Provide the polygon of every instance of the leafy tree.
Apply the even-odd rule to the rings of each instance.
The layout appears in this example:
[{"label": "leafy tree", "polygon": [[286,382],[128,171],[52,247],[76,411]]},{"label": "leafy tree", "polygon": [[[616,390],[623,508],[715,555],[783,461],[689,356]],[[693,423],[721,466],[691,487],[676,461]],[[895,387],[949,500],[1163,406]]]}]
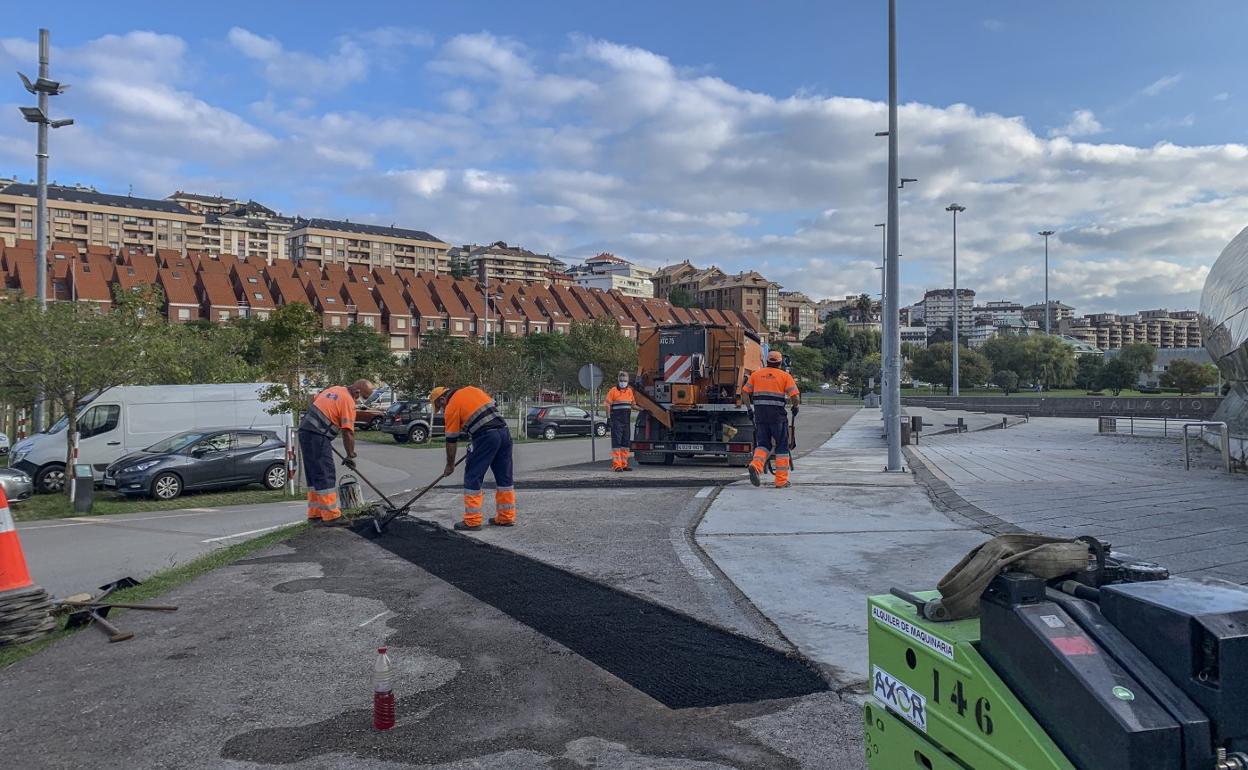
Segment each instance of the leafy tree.
[{"label": "leafy tree", "polygon": [[468,346],[476,346],[462,338],[450,336],[444,329],[427,334],[422,340],[421,347],[411,351],[404,365],[398,368],[394,376],[394,384],[400,392],[412,396],[423,395],[437,385],[471,384],[477,381]]},{"label": "leafy tree", "polygon": [[687,289],[680,287],[675,287],[670,292],[668,296],[669,302],[676,307],[685,308],[694,307],[696,303],[694,298]]},{"label": "leafy tree", "polygon": [[371,326],[355,323],[345,328],[324,333],[321,344],[321,357],[325,384],[348,384],[359,378],[366,378],[375,381],[388,381],[396,370],[396,361],[388,346],[388,339]]},{"label": "leafy tree", "polygon": [[997,372],[993,375],[992,382],[1001,389],[1007,396],[1014,392],[1018,392],[1019,378],[1018,374],[1009,370],[1002,370]]},{"label": "leafy tree", "polygon": [[[911,364],[912,377],[945,386],[948,393],[952,386],[952,345],[948,343],[939,343],[915,351]],[[968,348],[959,346],[959,383],[969,387],[985,384],[991,375],[991,365],[985,356]]]},{"label": "leafy tree", "polygon": [[1033,335],[1022,338],[1024,351],[1033,368],[1033,380],[1042,383],[1046,389],[1068,387],[1073,384],[1077,368],[1073,349],[1055,335]]},{"label": "leafy tree", "polygon": [[860,397],[866,395],[871,389],[870,383],[874,381],[877,386],[880,380],[880,354],[876,352],[863,357],[851,360],[844,371],[849,389],[857,393]]},{"label": "leafy tree", "polygon": [[1138,375],[1150,372],[1156,359],[1156,348],[1145,343],[1135,343],[1122,346],[1117,358],[1123,361]]},{"label": "leafy tree", "polygon": [[522,356],[535,384],[535,390],[562,385],[558,377],[559,365],[568,355],[568,335],[553,333],[537,333],[522,339]]},{"label": "leafy tree", "polygon": [[147,287],[131,293],[116,292],[113,308],[105,312],[88,303],[54,302],[42,310],[36,300],[21,298],[0,303],[0,375],[0,388],[13,399],[31,399],[38,390],[66,416],[66,471],[72,479],[73,467],[70,461],[73,437],[78,430],[79,410],[90,397],[111,387],[138,383],[152,363],[149,351],[153,341],[166,329],[160,311],[163,300],[159,288]]},{"label": "leafy tree", "polygon": [[137,384],[183,384],[237,382],[252,382],[259,376],[257,367],[249,362],[246,352],[251,346],[254,327],[249,325],[217,324],[206,321],[183,324],[172,323],[165,325],[159,335],[154,335],[147,351],[150,364]]},{"label": "leafy tree", "polygon": [[311,401],[316,383],[313,379],[321,366],[322,352],[320,342],[322,330],[321,319],[306,303],[296,302],[278,307],[267,320],[255,324],[255,346],[258,357],[258,367],[265,378],[276,383],[261,394],[262,399],[273,404],[269,411],[273,414],[289,412],[296,423]]},{"label": "leafy tree", "polygon": [[602,369],[607,382],[611,382],[618,371],[636,371],[638,367],[637,341],[621,334],[617,321],[609,318],[599,318],[588,322],[576,322],[571,325],[568,333],[566,354],[559,366],[564,383],[570,387],[577,387],[577,374],[581,366],[587,363],[594,363]]},{"label": "leafy tree", "polygon": [[1100,355],[1084,355],[1077,358],[1077,369],[1075,377],[1075,386],[1086,391],[1096,390],[1099,386],[1101,372],[1105,363]]},{"label": "leafy tree", "polygon": [[809,387],[814,386],[823,381],[825,360],[823,352],[818,348],[802,347],[792,347],[788,352],[791,371],[794,377]]},{"label": "leafy tree", "polygon": [[786,334],[790,331],[790,327],[786,324],[781,323],[778,327],[778,331],[782,334]]},{"label": "leafy tree", "polygon": [[1123,389],[1129,388],[1138,382],[1139,373],[1131,364],[1120,357],[1116,357],[1102,367],[1098,381],[1098,389],[1106,389],[1111,390],[1114,396],[1118,396]]},{"label": "leafy tree", "polygon": [[1215,366],[1207,364],[1202,364],[1186,359],[1177,359],[1170,363],[1166,371],[1161,375],[1160,380],[1162,386],[1179,390],[1180,395],[1187,393],[1199,393],[1203,388],[1216,384],[1218,377],[1218,372]]}]

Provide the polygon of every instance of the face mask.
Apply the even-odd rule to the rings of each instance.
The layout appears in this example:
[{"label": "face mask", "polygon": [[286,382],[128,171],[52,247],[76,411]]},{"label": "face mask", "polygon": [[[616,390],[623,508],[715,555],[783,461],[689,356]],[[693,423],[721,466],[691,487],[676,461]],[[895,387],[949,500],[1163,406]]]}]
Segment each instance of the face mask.
[{"label": "face mask", "polygon": [[618,386],[621,390],[628,386],[628,380],[624,379],[620,379],[618,382]]}]

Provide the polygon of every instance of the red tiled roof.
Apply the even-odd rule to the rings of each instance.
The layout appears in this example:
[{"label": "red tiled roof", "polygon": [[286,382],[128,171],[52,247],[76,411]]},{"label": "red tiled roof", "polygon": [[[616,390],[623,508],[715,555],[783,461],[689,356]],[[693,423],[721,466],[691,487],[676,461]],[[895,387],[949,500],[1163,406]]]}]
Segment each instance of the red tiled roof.
[{"label": "red tiled roof", "polygon": [[186,260],[179,251],[171,249],[157,249],[155,257],[161,269],[170,268],[172,263],[180,261],[185,262]]},{"label": "red tiled roof", "polygon": [[[37,285],[35,260],[32,256],[29,260],[19,258],[14,261],[15,287],[19,289],[26,297],[37,298]],[[51,280],[45,284],[45,294],[48,299],[55,299],[54,289]]]},{"label": "red tiled roof", "polygon": [[329,281],[322,281],[306,284],[308,294],[313,300],[313,307],[323,313],[338,314],[347,312],[346,303],[341,296],[339,290]]},{"label": "red tiled roof", "polygon": [[372,315],[380,315],[380,310],[373,298],[370,285],[357,282],[345,282],[340,290],[340,294],[347,303],[355,305],[357,314]]},{"label": "red tiled roof", "polygon": [[223,272],[211,270],[201,271],[198,275],[198,289],[204,305],[209,308],[234,309],[238,307],[238,298],[227,275]]},{"label": "red tiled roof", "polygon": [[374,271],[367,266],[357,265],[351,265],[348,269],[347,273],[350,281],[360,282],[371,286],[379,282],[374,276]]},{"label": "red tiled roof", "polygon": [[582,322],[588,320],[589,316],[576,297],[569,291],[568,287],[556,285],[549,287],[549,291],[567,317],[574,321]]},{"label": "red tiled roof", "polygon": [[111,303],[112,296],[109,276],[100,271],[98,262],[94,264],[81,262],[75,266],[70,276],[74,294],[78,300],[91,301],[102,303]]},{"label": "red tiled roof", "polygon": [[267,271],[269,286],[275,301],[284,304],[302,302],[311,306],[312,304],[303,283],[277,265],[275,265]]},{"label": "red tiled roof", "polygon": [[402,286],[394,283],[381,284],[377,283],[371,287],[373,295],[383,313],[388,316],[411,316],[412,312],[404,295],[404,290]]},{"label": "red tiled roof", "polygon": [[241,300],[247,302],[253,309],[270,310],[276,306],[263,277],[257,269],[246,262],[238,262],[231,267],[231,278],[236,296]]},{"label": "red tiled roof", "polygon": [[453,280],[445,276],[439,276],[429,280],[429,288],[434,300],[443,311],[453,318],[466,320],[473,316],[473,312],[465,306],[455,290]]},{"label": "red tiled roof", "polygon": [[442,315],[437,306],[428,285],[424,281],[414,278],[404,286],[404,295],[416,315],[422,318],[435,318]]},{"label": "red tiled roof", "polygon": [[194,276],[188,271],[176,268],[170,269],[164,268],[158,272],[158,282],[162,287],[168,304],[187,305],[197,306],[200,304],[194,288]]}]

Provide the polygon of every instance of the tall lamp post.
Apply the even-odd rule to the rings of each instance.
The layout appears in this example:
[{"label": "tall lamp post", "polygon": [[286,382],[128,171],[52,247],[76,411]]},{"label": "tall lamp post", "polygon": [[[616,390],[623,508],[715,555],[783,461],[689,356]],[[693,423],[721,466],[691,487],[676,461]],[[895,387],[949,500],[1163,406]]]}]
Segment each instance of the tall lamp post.
[{"label": "tall lamp post", "polygon": [[[40,28],[39,33],[39,61],[38,76],[34,82],[19,71],[19,77],[27,91],[37,96],[37,107],[19,107],[25,121],[37,124],[37,208],[35,228],[35,246],[36,290],[41,309],[47,306],[47,184],[48,128],[58,128],[74,124],[72,119],[52,120],[49,116],[49,96],[63,94],[70,86],[49,79],[49,30]],[[40,432],[44,429],[44,414],[42,394],[37,392],[33,412],[33,429]]]},{"label": "tall lamp post", "polygon": [[1051,230],[1044,230],[1037,233],[1044,237],[1045,247],[1044,278],[1044,330],[1046,335],[1051,334],[1050,323],[1050,317],[1051,309],[1049,303],[1049,237],[1056,233]]},{"label": "tall lamp post", "polygon": [[957,214],[966,211],[965,207],[952,202],[945,210],[953,214],[953,291],[952,352],[952,362],[951,366],[952,384],[952,396],[960,396],[959,381],[959,304],[957,274]]},{"label": "tall lamp post", "polygon": [[887,410],[883,408],[883,396],[886,390],[887,377],[886,377],[888,354],[888,327],[885,313],[886,301],[886,272],[887,266],[886,243],[887,223],[875,223],[875,227],[881,228],[882,244],[881,264],[877,269],[881,271],[881,373],[880,377],[881,399],[881,416],[885,421],[885,428],[887,432],[889,424]]},{"label": "tall lamp post", "polygon": [[888,419],[886,435],[887,445],[887,472],[903,472],[899,424],[900,412],[900,377],[898,311],[899,282],[898,247],[898,157],[896,0],[888,0],[888,86],[889,92],[888,115],[888,163],[886,248],[884,328],[887,339],[885,367],[887,386],[883,394]]}]

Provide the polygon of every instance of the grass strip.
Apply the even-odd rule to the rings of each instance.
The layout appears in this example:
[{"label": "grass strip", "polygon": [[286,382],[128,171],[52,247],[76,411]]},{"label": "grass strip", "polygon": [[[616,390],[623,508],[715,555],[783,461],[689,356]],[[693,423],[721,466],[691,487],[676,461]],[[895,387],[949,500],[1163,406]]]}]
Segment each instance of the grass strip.
[{"label": "grass strip", "polygon": [[[123,603],[137,603],[149,601],[208,572],[234,563],[258,551],[286,540],[305,531],[309,526],[299,522],[245,541],[212,551],[185,563],[154,574],[137,586],[117,591],[108,597],[108,601]],[[35,653],[80,629],[64,629],[62,620],[62,627],[48,637],[22,645],[0,647],[0,671]],[[109,613],[110,621],[124,614],[125,610],[115,609]],[[106,640],[101,636],[101,644],[107,644]]]},{"label": "grass strip", "polygon": [[299,499],[286,495],[285,490],[274,490],[251,488],[222,492],[188,493],[172,500],[165,501],[146,498],[129,498],[113,492],[97,490],[92,512],[88,514],[79,514],[75,512],[68,496],[63,494],[40,494],[19,503],[11,503],[11,509],[15,520],[19,522],[87,515],[108,515],[128,513],[174,510],[193,508],[209,508],[288,501]]}]

